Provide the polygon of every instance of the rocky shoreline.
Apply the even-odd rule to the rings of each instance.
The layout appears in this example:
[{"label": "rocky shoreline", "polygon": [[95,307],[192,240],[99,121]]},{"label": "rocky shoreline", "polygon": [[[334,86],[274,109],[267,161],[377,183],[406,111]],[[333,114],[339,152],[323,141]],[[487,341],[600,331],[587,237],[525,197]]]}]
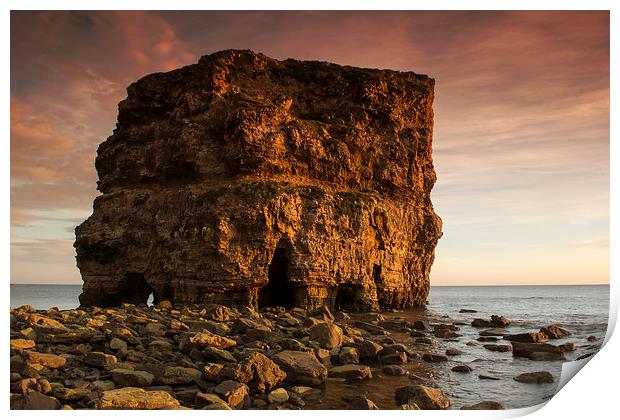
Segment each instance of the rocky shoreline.
[{"label": "rocky shoreline", "polygon": [[[455,407],[449,395],[435,383],[433,369],[420,373],[408,369],[412,364],[434,366],[452,364],[451,371],[464,375],[472,375],[471,366],[451,361],[462,351],[454,346],[440,353],[434,345],[439,340],[457,347],[461,322],[443,323],[436,320],[403,318],[372,313],[331,312],[326,306],[312,312],[297,308],[288,310],[272,308],[260,313],[248,308],[241,310],[213,304],[175,308],[164,300],[154,307],[125,304],[117,308],[85,308],[69,310],[36,310],[28,305],[11,310],[11,409],[291,409],[338,408],[361,409],[395,408],[406,409],[506,409],[502,401],[487,401]],[[510,319],[494,315],[490,320],[473,318],[470,325],[480,329],[476,342],[461,343],[466,346],[481,345],[490,352],[512,352],[513,356],[538,361],[560,361],[575,348],[574,342],[554,345],[548,342],[571,335],[568,331],[553,325],[529,333],[509,334]],[[393,378],[397,384],[390,407],[376,404],[372,395],[356,394],[354,386],[338,397],[346,406],[333,407],[320,396],[330,383],[356,384],[379,380],[386,377]],[[529,371],[514,377],[515,381],[533,385],[557,382],[558,378],[545,371]],[[496,378],[478,374],[480,380]]]}]

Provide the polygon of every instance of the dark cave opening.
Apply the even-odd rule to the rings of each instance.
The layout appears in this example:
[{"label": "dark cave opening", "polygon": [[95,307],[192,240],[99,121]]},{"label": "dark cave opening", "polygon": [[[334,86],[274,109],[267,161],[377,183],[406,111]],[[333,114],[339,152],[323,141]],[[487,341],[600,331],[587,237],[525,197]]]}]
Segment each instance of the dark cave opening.
[{"label": "dark cave opening", "polygon": [[335,301],[335,306],[334,304],[336,310],[355,310],[356,288],[355,286],[345,284],[338,287],[336,294]]},{"label": "dark cave opening", "polygon": [[373,267],[372,273],[373,279],[377,287],[381,286],[383,282],[382,277],[382,266],[378,264],[374,264]]},{"label": "dark cave opening", "polygon": [[146,280],[143,274],[130,272],[125,275],[122,286],[122,291],[120,294],[120,303],[129,303],[137,305],[146,305],[150,297],[154,292]]},{"label": "dark cave opening", "polygon": [[290,262],[285,248],[278,247],[275,252],[268,270],[268,284],[260,290],[259,304],[259,308],[280,306],[289,309],[295,306],[295,293],[289,283],[289,266]]}]

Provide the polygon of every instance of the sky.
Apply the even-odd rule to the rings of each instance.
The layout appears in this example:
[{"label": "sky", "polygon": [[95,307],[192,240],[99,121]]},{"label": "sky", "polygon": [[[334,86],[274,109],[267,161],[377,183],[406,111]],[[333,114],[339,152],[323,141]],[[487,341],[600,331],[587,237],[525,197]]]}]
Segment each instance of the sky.
[{"label": "sky", "polygon": [[102,12],[11,12],[11,283],[81,283],[73,248],[74,228],[91,214],[97,179],[94,161],[98,144],[111,135],[116,119],[118,102],[126,97],[126,86],[142,76],[195,63],[203,55],[230,48],[251,49],[277,59],[290,58],[327,61],[354,66],[414,71],[436,79],[433,155],[438,178],[431,197],[444,226],[431,273],[431,285],[598,284],[609,283],[609,12],[516,11],[484,12]]}]

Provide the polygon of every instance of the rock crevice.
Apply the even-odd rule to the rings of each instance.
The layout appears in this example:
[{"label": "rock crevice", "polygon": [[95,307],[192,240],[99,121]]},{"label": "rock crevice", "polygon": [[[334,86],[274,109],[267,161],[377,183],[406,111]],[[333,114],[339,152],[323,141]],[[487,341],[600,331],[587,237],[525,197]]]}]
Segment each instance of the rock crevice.
[{"label": "rock crevice", "polygon": [[99,146],[96,164],[101,195],[95,199],[93,215],[76,228],[77,263],[84,281],[81,305],[115,306],[122,302],[144,303],[152,292],[155,301],[168,300],[178,304],[214,302],[229,305],[304,307],[311,308],[323,305],[350,310],[373,310],[424,305],[429,289],[429,275],[442,222],[434,212],[429,194],[436,178],[432,161],[434,79],[414,73],[349,67],[320,62],[290,60],[278,61],[250,51],[229,50],[202,57],[198,63],[174,71],[146,76],[128,87],[128,97],[119,104],[118,124],[112,135]]}]

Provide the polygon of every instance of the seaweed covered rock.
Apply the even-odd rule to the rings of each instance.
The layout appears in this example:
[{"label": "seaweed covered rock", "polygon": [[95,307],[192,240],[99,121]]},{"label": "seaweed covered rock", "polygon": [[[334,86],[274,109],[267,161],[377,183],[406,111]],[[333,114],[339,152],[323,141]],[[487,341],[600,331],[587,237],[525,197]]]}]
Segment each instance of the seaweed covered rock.
[{"label": "seaweed covered rock", "polygon": [[95,199],[93,215],[75,229],[77,261],[84,283],[80,301],[83,306],[116,306],[122,303],[145,303],[152,293],[155,302],[168,301],[176,305],[211,302],[234,306],[315,308],[321,306],[361,311],[425,305],[435,247],[441,235],[441,220],[434,212],[429,194],[436,179],[432,157],[434,79],[414,73],[349,67],[322,62],[288,60],[280,61],[249,51],[229,50],[202,57],[198,63],[171,72],[151,74],[128,86],[128,97],[119,104],[118,123],[112,135],[99,146],[96,163],[100,196]]}]

